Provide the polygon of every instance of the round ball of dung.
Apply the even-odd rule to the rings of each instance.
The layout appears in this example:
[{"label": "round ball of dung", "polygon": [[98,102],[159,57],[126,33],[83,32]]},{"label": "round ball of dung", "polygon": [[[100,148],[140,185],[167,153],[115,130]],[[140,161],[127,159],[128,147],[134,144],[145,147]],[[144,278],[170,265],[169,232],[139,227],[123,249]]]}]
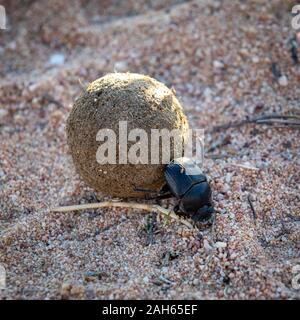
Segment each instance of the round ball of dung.
[{"label": "round ball of dung", "polygon": [[[162,149],[166,149],[162,144],[162,138],[157,146],[157,135],[154,142],[153,129],[159,135],[162,129],[171,132],[174,128],[177,135],[177,143],[171,139],[170,159],[181,151],[178,141],[178,136],[182,147],[182,143],[187,136],[188,130],[188,123],[181,106],[173,92],[160,82],[148,76],[131,73],[112,73],[98,79],[90,84],[75,102],[67,121],[67,140],[76,170],[85,182],[91,187],[105,195],[117,197],[143,197],[147,192],[145,190],[158,191],[164,183],[164,177],[163,172],[166,160],[162,158]],[[158,156],[151,158],[151,153],[154,147]],[[139,134],[141,129],[144,134]],[[134,138],[137,132],[138,137]]]}]

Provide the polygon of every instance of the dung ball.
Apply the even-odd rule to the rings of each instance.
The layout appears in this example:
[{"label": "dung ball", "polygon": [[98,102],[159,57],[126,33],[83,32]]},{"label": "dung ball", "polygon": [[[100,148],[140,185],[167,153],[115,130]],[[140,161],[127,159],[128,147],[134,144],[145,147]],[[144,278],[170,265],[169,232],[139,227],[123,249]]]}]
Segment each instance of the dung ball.
[{"label": "dung ball", "polygon": [[[164,183],[164,177],[163,172],[165,164],[162,158],[162,141],[159,142],[158,161],[150,157],[153,151],[154,139],[152,135],[154,131],[161,133],[162,129],[170,132],[176,128],[181,145],[187,137],[188,129],[187,119],[179,102],[172,91],[159,81],[145,75],[130,73],[112,73],[100,78],[89,84],[76,101],[67,120],[67,140],[76,170],[84,181],[91,187],[102,194],[117,197],[143,197],[147,191],[158,191]],[[170,159],[181,150],[175,142],[171,141]],[[144,132],[135,139],[136,129]]]}]

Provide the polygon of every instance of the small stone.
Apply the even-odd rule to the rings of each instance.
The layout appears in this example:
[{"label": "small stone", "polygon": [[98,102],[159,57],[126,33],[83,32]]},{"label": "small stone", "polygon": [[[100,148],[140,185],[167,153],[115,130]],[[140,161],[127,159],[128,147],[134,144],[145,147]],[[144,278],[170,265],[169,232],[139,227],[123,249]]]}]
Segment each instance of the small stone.
[{"label": "small stone", "polygon": [[227,245],[227,243],[223,242],[216,242],[214,245],[215,248],[225,248]]},{"label": "small stone", "polygon": [[160,270],[164,273],[167,273],[168,271],[168,267],[164,267]]},{"label": "small stone", "polygon": [[231,181],[231,177],[233,176],[229,173],[227,173],[225,177],[226,184],[227,182],[229,184]]},{"label": "small stone", "polygon": [[71,284],[67,283],[63,283],[61,287],[61,292],[60,290],[61,298],[63,299],[67,299],[70,295],[70,291],[72,287]]},{"label": "small stone", "polygon": [[49,64],[52,65],[62,65],[65,61],[65,56],[63,54],[59,53],[54,53],[56,54],[51,55],[49,59]]},{"label": "small stone", "polygon": [[62,111],[58,110],[55,110],[55,111],[51,113],[50,118],[51,123],[55,126],[59,124],[62,119],[64,115]]},{"label": "small stone", "polygon": [[287,86],[288,85],[288,81],[287,77],[283,75],[284,76],[279,77],[278,81],[279,85],[283,86]]},{"label": "small stone", "polygon": [[8,115],[8,111],[4,109],[0,109],[0,120],[6,116]]},{"label": "small stone", "polygon": [[249,55],[249,51],[247,49],[243,48],[240,50],[240,54],[244,57],[247,57]]},{"label": "small stone", "polygon": [[117,72],[124,72],[128,71],[128,65],[126,61],[119,61],[117,62],[116,62],[114,66],[114,70]]},{"label": "small stone", "polygon": [[224,63],[218,60],[215,60],[213,63],[213,67],[216,69],[220,69],[224,68]]},{"label": "small stone", "polygon": [[13,204],[16,204],[18,200],[18,197],[14,194],[10,196],[11,199]]},{"label": "small stone", "polygon": [[88,282],[90,282],[96,280],[98,277],[99,279],[99,273],[97,272],[91,271],[89,271],[85,273],[84,276],[84,280]]},{"label": "small stone", "polygon": [[211,247],[208,241],[209,240],[204,239],[203,244],[204,249],[207,251],[211,251],[213,249],[212,246]]},{"label": "small stone", "polygon": [[209,97],[212,95],[212,90],[211,89],[207,87],[207,88],[204,89],[203,93],[204,97],[208,98]]},{"label": "small stone", "polygon": [[80,285],[73,285],[71,289],[70,294],[76,298],[82,298],[84,294],[85,291],[84,286]]},{"label": "small stone", "polygon": [[252,296],[256,294],[256,289],[254,288],[250,288],[249,293],[249,295],[253,295]]},{"label": "small stone", "polygon": [[221,189],[221,192],[225,194],[230,190],[230,188],[228,184],[224,184]]},{"label": "small stone", "polygon": [[17,46],[17,43],[15,41],[11,41],[13,42],[8,43],[7,48],[11,50],[16,50]]}]

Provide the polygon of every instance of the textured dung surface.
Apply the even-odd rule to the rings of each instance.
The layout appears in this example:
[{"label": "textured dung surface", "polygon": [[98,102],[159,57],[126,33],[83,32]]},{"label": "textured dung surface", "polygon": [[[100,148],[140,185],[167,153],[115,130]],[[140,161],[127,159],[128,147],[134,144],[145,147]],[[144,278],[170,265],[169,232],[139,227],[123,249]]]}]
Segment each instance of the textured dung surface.
[{"label": "textured dung surface", "polygon": [[[181,106],[171,90],[161,83],[152,78],[143,75],[128,73],[112,73],[92,82],[76,101],[67,122],[67,130],[68,142],[75,165],[78,172],[88,184],[96,190],[106,195],[121,197],[144,196],[142,192],[134,192],[135,187],[151,190],[158,190],[164,183],[163,171],[164,165],[148,164],[119,164],[119,121],[127,121],[127,131],[138,128],[145,130],[149,137],[148,148],[150,157],[151,143],[150,133],[152,129],[179,129],[182,133],[182,140],[189,127]],[[110,129],[115,132],[117,139],[117,149],[116,164],[98,164],[96,155],[100,142],[96,141],[96,135],[100,129]],[[131,146],[136,142],[128,142],[128,151]]]},{"label": "textured dung surface", "polygon": [[[299,1],[263,0],[231,1],[206,0],[182,1],[178,0],[122,1],[89,1],[75,0],[71,2],[58,0],[21,1],[1,0],[9,13],[10,28],[0,32],[0,264],[7,269],[6,290],[0,290],[0,298],[5,299],[226,299],[300,299],[300,291],[292,288],[292,280],[297,274],[295,267],[300,264],[300,191],[299,130],[265,125],[247,125],[217,132],[210,131],[213,126],[272,113],[299,114],[300,66],[291,55],[290,39],[296,39],[298,57],[300,57],[300,33],[291,28],[291,5]],[[78,95],[87,84],[115,70],[119,72],[132,72],[147,74],[174,89],[192,128],[204,128],[206,150],[204,168],[211,182],[215,206],[218,212],[214,228],[202,228],[193,231],[185,229],[179,223],[159,221],[154,225],[153,244],[149,245],[149,217],[144,211],[119,208],[52,214],[48,208],[55,206],[95,202],[98,196],[86,185],[75,171],[66,138],[66,120]],[[53,53],[63,54],[66,61],[61,65],[49,65],[49,59]],[[279,79],[271,72],[273,62],[282,75]],[[248,199],[250,195],[256,214],[255,220]],[[165,207],[175,205],[171,200],[162,202]]]}]

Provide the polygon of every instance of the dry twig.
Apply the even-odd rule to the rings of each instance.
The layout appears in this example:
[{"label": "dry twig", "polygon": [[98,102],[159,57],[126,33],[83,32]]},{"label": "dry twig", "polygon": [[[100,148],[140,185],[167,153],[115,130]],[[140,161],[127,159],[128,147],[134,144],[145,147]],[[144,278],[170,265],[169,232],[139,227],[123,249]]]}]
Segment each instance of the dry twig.
[{"label": "dry twig", "polygon": [[106,202],[93,203],[78,205],[67,206],[57,207],[50,209],[53,212],[67,212],[81,210],[91,209],[95,209],[107,207],[116,207],[138,209],[152,212],[156,212],[160,214],[164,215],[169,218],[171,218],[183,224],[189,228],[193,228],[193,225],[191,223],[175,214],[174,210],[164,208],[158,205],[154,204],[145,204],[130,202],[122,202],[104,201]]},{"label": "dry twig", "polygon": [[248,203],[249,203],[252,213],[255,226],[256,224],[257,214],[254,207],[251,197],[251,196],[249,193],[247,199],[248,199]]},{"label": "dry twig", "polygon": [[249,118],[239,121],[232,121],[228,123],[222,125],[214,126],[211,131],[211,133],[217,132],[231,128],[235,128],[240,127],[244,125],[251,124],[263,124],[272,125],[276,124],[283,125],[285,126],[283,127],[296,128],[300,129],[300,117],[299,117],[292,115],[284,115],[273,114],[269,115],[266,115]]},{"label": "dry twig", "polygon": [[257,171],[259,171],[259,168],[244,164],[233,163],[229,163],[228,166],[232,166],[237,167],[243,169]]}]

